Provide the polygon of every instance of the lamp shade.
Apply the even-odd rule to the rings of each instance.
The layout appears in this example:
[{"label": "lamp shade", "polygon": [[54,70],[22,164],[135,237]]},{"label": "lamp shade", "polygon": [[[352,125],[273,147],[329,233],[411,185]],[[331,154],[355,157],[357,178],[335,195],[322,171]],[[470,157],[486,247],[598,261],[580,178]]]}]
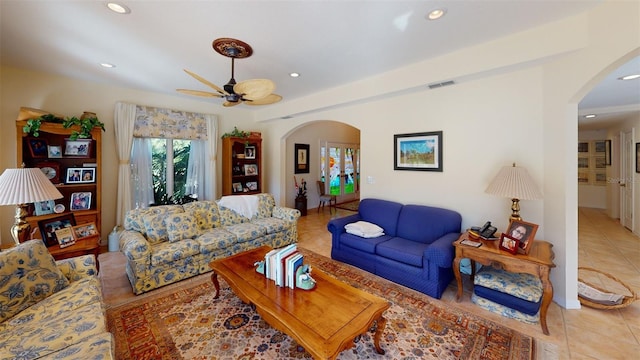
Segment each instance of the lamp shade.
[{"label": "lamp shade", "polygon": [[63,196],[39,168],[18,168],[16,169],[6,169],[0,177],[0,205],[14,205],[25,204],[62,198]]},{"label": "lamp shade", "polygon": [[542,194],[533,180],[530,176],[525,168],[519,167],[517,167],[514,163],[513,166],[504,166],[486,189],[485,193],[514,199],[529,200],[539,199],[543,198]]}]

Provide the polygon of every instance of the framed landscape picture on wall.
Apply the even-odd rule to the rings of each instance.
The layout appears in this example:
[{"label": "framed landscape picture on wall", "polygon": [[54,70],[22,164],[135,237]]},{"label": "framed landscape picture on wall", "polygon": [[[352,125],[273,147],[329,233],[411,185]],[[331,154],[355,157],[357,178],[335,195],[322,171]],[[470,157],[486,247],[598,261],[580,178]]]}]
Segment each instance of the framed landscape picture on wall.
[{"label": "framed landscape picture on wall", "polygon": [[443,172],[443,145],[442,141],[443,131],[436,131],[430,132],[403,134],[398,134],[394,135],[394,170],[407,170],[430,171]]}]

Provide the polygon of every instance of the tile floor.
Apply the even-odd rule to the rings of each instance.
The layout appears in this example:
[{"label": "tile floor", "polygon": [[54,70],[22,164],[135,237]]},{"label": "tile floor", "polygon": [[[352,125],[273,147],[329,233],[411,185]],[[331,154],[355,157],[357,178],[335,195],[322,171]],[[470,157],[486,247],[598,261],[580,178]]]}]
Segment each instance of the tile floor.
[{"label": "tile floor", "polygon": [[[536,338],[542,342],[551,343],[559,359],[627,359],[640,355],[640,300],[628,307],[616,310],[602,310],[585,307],[579,310],[565,310],[553,302],[550,306],[547,320],[550,332],[549,336],[544,335],[539,325],[527,325],[480,309],[470,302],[471,285],[468,278],[464,285],[465,290],[463,298],[459,303],[455,301],[456,286],[454,281],[448,288],[440,301],[475,314],[504,324]],[[579,208],[579,265],[595,268],[613,275],[634,289],[636,293],[640,292],[640,239],[608,217],[600,209]],[[103,289],[106,305],[112,306],[142,297],[133,295],[124,273],[124,256],[118,252],[100,254]],[[309,209],[308,215],[299,219],[299,245],[330,258],[331,237],[326,228],[327,222],[333,217],[341,217],[354,213],[346,210],[340,210],[331,215],[327,209],[318,214],[315,209]],[[581,272],[580,276],[594,284],[607,277]],[[153,291],[170,291],[170,286]],[[546,358],[545,354],[539,354],[538,358]],[[181,285],[191,280],[184,280]]]}]

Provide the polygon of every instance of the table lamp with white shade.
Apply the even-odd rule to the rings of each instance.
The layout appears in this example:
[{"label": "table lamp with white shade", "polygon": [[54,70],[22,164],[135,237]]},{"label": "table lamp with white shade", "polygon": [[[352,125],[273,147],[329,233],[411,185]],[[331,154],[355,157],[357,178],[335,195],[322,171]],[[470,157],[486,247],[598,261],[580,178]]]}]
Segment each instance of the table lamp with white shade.
[{"label": "table lamp with white shade", "polygon": [[6,169],[0,177],[0,205],[16,205],[15,222],[11,229],[12,236],[16,244],[26,241],[30,233],[30,225],[25,219],[28,215],[28,207],[30,203],[33,203],[63,198],[63,196],[39,168],[24,168]]},{"label": "table lamp with white shade", "polygon": [[530,200],[541,199],[543,196],[539,189],[525,168],[521,167],[517,167],[514,162],[512,166],[506,166],[502,168],[486,189],[485,193],[503,197],[511,198],[512,201],[510,221],[518,220],[522,220],[519,213],[520,209],[519,200]]}]

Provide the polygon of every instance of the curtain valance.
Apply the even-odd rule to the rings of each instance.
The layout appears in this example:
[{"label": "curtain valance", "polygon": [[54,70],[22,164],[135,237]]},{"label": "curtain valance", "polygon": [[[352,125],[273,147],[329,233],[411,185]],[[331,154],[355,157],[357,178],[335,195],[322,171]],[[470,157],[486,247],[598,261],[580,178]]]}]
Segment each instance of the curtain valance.
[{"label": "curtain valance", "polygon": [[166,138],[192,140],[208,140],[206,115],[204,114],[138,105],[136,105],[136,112],[134,124],[134,137],[151,138]]}]

